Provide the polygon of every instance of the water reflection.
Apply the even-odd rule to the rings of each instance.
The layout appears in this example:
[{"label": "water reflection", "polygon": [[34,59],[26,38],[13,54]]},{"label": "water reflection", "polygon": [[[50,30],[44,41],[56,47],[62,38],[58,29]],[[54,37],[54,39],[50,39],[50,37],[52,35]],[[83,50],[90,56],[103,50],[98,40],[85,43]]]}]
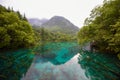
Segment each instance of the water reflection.
[{"label": "water reflection", "polygon": [[[32,63],[32,64],[27,73],[23,79],[21,80],[88,80],[86,76],[84,74],[85,71],[82,69],[78,63],[78,59],[77,59],[79,55],[78,53],[77,55],[76,55],[68,61],[66,63],[59,65],[55,65],[51,63],[52,62],[46,60],[46,59],[39,58],[39,63]],[[34,57],[38,59],[38,56]]]},{"label": "water reflection", "polygon": [[[75,55],[79,52],[79,45],[75,42],[58,42],[54,43],[50,42],[51,43],[48,43],[43,46],[38,46],[35,51],[36,54],[37,52],[38,56],[42,56],[42,57],[47,59],[49,61],[55,65],[58,65],[63,64],[69,60]],[[38,57],[37,60],[38,62]]]},{"label": "water reflection", "polygon": [[27,70],[31,64],[31,63],[33,59],[33,54],[31,54],[31,50],[27,49],[28,50],[23,49],[25,50],[21,49],[23,50],[12,51],[6,52],[0,52],[0,80],[20,80],[20,79],[27,71]]},{"label": "water reflection", "polygon": [[[80,51],[79,48],[78,44],[74,42],[60,42],[58,43],[48,43],[41,47],[42,46],[38,46],[36,49],[30,50],[31,49],[24,50],[20,50],[12,52],[0,53],[0,80],[23,80],[120,80],[120,63],[118,59],[114,56],[113,55],[109,55],[97,53],[91,53],[87,51]],[[34,55],[30,53],[33,52],[38,54]],[[77,53],[79,52],[80,54]]]},{"label": "water reflection", "polygon": [[[31,66],[26,74],[22,79],[23,80],[81,80],[79,79],[84,80],[88,80],[84,73],[84,71],[78,63],[78,58],[79,54],[77,54],[79,50],[79,47],[77,43],[70,43],[68,42],[64,43],[50,43],[45,45],[47,46],[44,46],[44,51],[45,49],[44,56],[35,55],[34,60]],[[53,54],[56,56],[49,57],[51,56],[47,54]]]},{"label": "water reflection", "polygon": [[114,56],[113,55],[109,55],[97,53],[93,53],[86,51],[81,51],[80,54],[79,59],[79,63],[81,66],[85,71],[86,76],[91,80],[120,80],[120,63],[118,59]]}]

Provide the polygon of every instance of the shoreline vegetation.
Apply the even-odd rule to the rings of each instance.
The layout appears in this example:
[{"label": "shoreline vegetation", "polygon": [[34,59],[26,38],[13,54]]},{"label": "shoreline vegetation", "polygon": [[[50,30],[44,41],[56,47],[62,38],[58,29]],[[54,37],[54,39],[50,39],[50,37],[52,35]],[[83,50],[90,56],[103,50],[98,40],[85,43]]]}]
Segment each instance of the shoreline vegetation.
[{"label": "shoreline vegetation", "polygon": [[78,33],[78,41],[80,45],[83,45],[89,42],[93,44],[95,44],[95,45],[91,47],[93,47],[100,52],[110,54],[116,54],[120,60],[120,46],[119,48],[120,44],[120,5],[119,7],[120,3],[120,0],[105,0],[103,3],[103,5],[97,6],[91,11],[90,17],[86,18],[85,23],[84,21],[84,26],[82,27]]},{"label": "shoreline vegetation", "polygon": [[0,44],[0,48],[1,50],[4,49],[16,49],[29,47],[35,45],[36,41],[35,43],[35,35],[31,26],[28,22],[26,17],[21,15],[19,11],[15,12],[14,13],[13,9],[9,8],[7,9],[1,5],[0,6],[0,42],[1,40]]}]

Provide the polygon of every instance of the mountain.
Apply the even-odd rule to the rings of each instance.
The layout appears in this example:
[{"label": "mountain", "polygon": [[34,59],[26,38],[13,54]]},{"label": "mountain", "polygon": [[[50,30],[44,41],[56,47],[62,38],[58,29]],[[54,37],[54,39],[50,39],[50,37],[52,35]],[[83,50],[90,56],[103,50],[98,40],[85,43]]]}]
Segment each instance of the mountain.
[{"label": "mountain", "polygon": [[48,21],[48,19],[41,19],[41,20],[37,18],[29,18],[28,20],[30,24],[37,27],[42,25],[44,23]]},{"label": "mountain", "polygon": [[42,27],[50,31],[55,32],[60,32],[68,34],[76,34],[79,30],[79,28],[73,24],[68,20],[63,17],[59,16],[55,16],[53,17],[49,20],[41,25],[41,27]]}]

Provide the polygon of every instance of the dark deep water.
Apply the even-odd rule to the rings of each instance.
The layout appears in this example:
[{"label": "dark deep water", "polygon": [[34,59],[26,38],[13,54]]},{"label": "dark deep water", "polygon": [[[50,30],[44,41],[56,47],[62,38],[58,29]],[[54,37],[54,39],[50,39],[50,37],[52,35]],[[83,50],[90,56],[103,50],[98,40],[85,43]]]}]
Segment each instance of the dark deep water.
[{"label": "dark deep water", "polygon": [[[48,43],[38,47],[34,49],[23,49],[12,52],[7,52],[3,54],[0,54],[0,80],[120,80],[120,62],[116,57],[112,55],[108,55],[99,53],[92,53],[87,51],[83,51],[79,49],[79,45],[77,43],[73,42],[59,42],[57,43]],[[33,54],[35,53],[36,55]]]}]

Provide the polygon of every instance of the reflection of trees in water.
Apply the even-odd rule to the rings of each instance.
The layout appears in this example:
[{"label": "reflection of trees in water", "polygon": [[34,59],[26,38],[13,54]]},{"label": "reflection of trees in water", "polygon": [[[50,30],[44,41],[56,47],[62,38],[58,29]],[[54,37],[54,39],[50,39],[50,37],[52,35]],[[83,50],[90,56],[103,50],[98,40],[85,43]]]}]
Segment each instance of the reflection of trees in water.
[{"label": "reflection of trees in water", "polygon": [[42,43],[34,49],[35,54],[42,55],[44,55],[42,54],[46,51],[45,48],[45,44],[47,43],[43,42],[39,42]]},{"label": "reflection of trees in water", "polygon": [[39,47],[37,51],[39,51],[42,56],[41,57],[37,57],[36,61],[37,60],[39,60],[39,58],[43,57],[47,59],[49,61],[55,65],[58,65],[63,64],[67,62],[69,60],[75,55],[79,52],[79,45],[77,43],[73,42],[72,43],[66,42],[55,42],[57,43],[50,42],[52,43],[47,43],[42,45],[42,46]]},{"label": "reflection of trees in water", "polygon": [[92,53],[85,51],[81,51],[80,54],[79,58],[77,59],[79,59],[79,63],[84,70],[85,68],[85,73],[87,77],[88,77],[92,80],[120,80],[120,66],[117,66],[117,64],[120,64],[120,62],[112,56],[109,56],[104,54]]},{"label": "reflection of trees in water", "polygon": [[0,53],[0,80],[20,80],[20,79],[24,73],[25,74],[27,71],[27,70],[31,64],[31,63],[33,59],[33,55],[29,53],[31,53],[31,50],[20,50],[18,51],[12,52]]},{"label": "reflection of trees in water", "polygon": [[40,36],[41,36],[40,39],[40,46],[38,46],[38,48],[39,52],[36,53],[43,54],[41,53],[45,52],[45,43],[46,45],[45,38],[45,32],[44,28],[41,28],[40,33],[41,31]]},{"label": "reflection of trees in water", "polygon": [[45,52],[45,42],[42,42],[40,48],[40,50],[41,54]]}]

